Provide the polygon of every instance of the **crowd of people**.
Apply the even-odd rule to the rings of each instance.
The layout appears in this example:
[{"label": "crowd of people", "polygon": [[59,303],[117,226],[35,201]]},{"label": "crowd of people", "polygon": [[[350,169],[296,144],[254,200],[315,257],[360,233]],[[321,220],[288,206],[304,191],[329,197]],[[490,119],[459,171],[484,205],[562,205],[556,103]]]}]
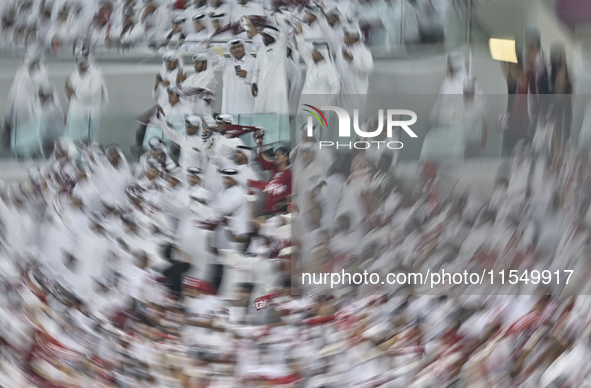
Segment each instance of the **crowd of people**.
[{"label": "crowd of people", "polygon": [[227,40],[238,35],[243,39],[248,38],[256,49],[261,46],[261,21],[290,14],[304,23],[304,36],[311,40],[322,39],[320,17],[325,14],[331,25],[341,26],[350,22],[358,23],[365,33],[366,42],[372,47],[388,49],[414,43],[440,43],[445,39],[463,41],[467,3],[448,0],[332,0],[322,3],[276,0],[156,0],[8,0],[0,4],[1,29],[0,34],[0,44],[11,47],[25,45],[37,41],[45,47],[55,50],[61,47],[70,48],[79,39],[88,38],[97,48],[156,49],[166,47],[184,50],[196,50],[204,39]]},{"label": "crowd of people", "polygon": [[[363,109],[373,63],[370,47],[398,45],[401,20],[405,22],[405,41],[439,42],[446,32],[443,2],[401,0],[320,3],[195,1],[45,2],[23,0],[3,4],[0,38],[17,46],[30,44],[9,93],[3,140],[20,157],[42,156],[23,182],[0,182],[0,386],[55,388],[110,387],[206,388],[263,387],[321,388],[334,387],[591,387],[591,371],[585,357],[591,353],[591,302],[589,290],[591,164],[588,150],[578,151],[570,140],[572,90],[563,48],[552,48],[548,68],[538,33],[528,31],[522,63],[505,65],[510,96],[507,115],[502,118],[504,160],[494,177],[479,177],[477,183],[450,178],[444,165],[430,160],[420,163],[415,186],[399,173],[399,152],[386,147],[342,151],[319,147],[321,127],[305,124],[292,144],[272,145],[268,138],[277,128],[239,125],[234,117],[243,114],[289,114],[316,94],[322,103]],[[101,112],[108,94],[99,68],[93,64],[91,51],[102,46],[137,48],[143,44],[163,51],[162,66],[150,88],[155,104],[138,117],[133,150],[139,161],[128,161],[118,146],[97,144]],[[452,53],[420,157],[477,155],[486,139],[486,121],[477,83],[467,74],[464,56]],[[306,280],[304,273],[325,274],[370,272],[385,280],[390,273],[423,273],[443,270],[452,273],[492,271],[575,271],[568,285],[555,278],[548,282],[523,281],[514,288],[456,285],[431,290],[416,284],[325,284]],[[63,83],[69,110],[64,114],[42,63],[49,50],[70,45],[74,50],[77,68]],[[490,199],[474,187],[486,179],[495,186]],[[190,50],[194,72],[186,71],[182,52]],[[222,95],[215,94],[215,71],[222,71]],[[300,57],[307,67],[303,83],[298,66]],[[546,103],[540,96],[551,93],[561,97]],[[213,112],[212,100],[221,100],[221,113]],[[226,41],[227,57],[214,41]],[[373,127],[378,118],[369,117],[364,128]],[[442,147],[451,138],[458,148]]]},{"label": "crowd of people", "polygon": [[[176,131],[184,131],[183,119],[191,115],[200,115],[209,127],[214,124],[211,109],[213,99],[221,102],[221,114],[250,115],[262,114],[284,117],[293,122],[299,106],[304,103],[321,105],[335,102],[344,107],[363,109],[369,88],[369,79],[374,67],[372,54],[364,39],[365,35],[358,22],[339,21],[331,18],[328,8],[310,4],[306,10],[313,9],[315,30],[318,36],[311,43],[309,21],[298,18],[299,7],[294,5],[273,14],[257,15],[262,6],[248,3],[231,8],[237,18],[251,17],[248,22],[236,25],[249,33],[231,34],[221,39],[224,43],[220,46],[211,35],[203,36],[191,42],[192,71],[183,65],[184,45],[168,44],[163,45],[162,68],[156,75],[152,93],[157,106],[148,110],[160,109]],[[68,102],[68,109],[65,115],[60,106],[59,89],[50,83],[42,60],[49,50],[39,41],[30,45],[16,74],[8,98],[3,137],[5,145],[9,145],[15,155],[26,158],[49,154],[54,140],[63,135],[74,141],[87,138],[96,142],[100,125],[101,110],[108,101],[107,88],[99,67],[94,64],[91,53],[96,47],[90,31],[72,43],[76,61],[76,69],[65,81],[65,98]],[[160,130],[149,127],[144,114],[137,134],[134,152],[141,153],[151,136]],[[175,22],[171,38],[183,34],[184,24]],[[216,93],[216,72],[222,72],[222,94]],[[201,14],[197,14],[194,22],[196,29],[204,28]],[[306,66],[305,80],[299,67],[300,57]],[[99,11],[96,15],[107,15],[115,19],[116,12]],[[194,5],[182,13],[197,12]],[[154,7],[153,2],[148,2],[147,7]],[[248,52],[256,50],[256,57]],[[107,2],[101,7],[113,6]]]},{"label": "crowd of people", "polygon": [[[590,382],[586,359],[591,349],[589,282],[589,189],[591,177],[588,153],[537,151],[524,141],[517,142],[511,162],[501,164],[495,177],[493,198],[484,198],[467,182],[450,180],[443,167],[429,160],[420,167],[417,187],[409,191],[396,174],[397,156],[394,150],[364,150],[335,154],[318,148],[318,128],[302,128],[300,142],[293,148],[267,149],[263,129],[232,124],[231,115],[218,115],[215,125],[207,127],[199,116],[188,116],[184,136],[173,131],[162,112],[155,110],[148,121],[181,147],[177,162],[160,138],[152,137],[139,163],[133,168],[115,145],[102,149],[97,143],[58,139],[47,163],[30,169],[27,182],[2,184],[0,196],[2,270],[1,385],[8,387],[245,387],[414,387],[457,386],[582,387]],[[552,271],[574,269],[569,286],[559,281],[521,284],[519,296],[475,295],[490,292],[456,286],[456,292],[431,295],[418,285],[341,284],[335,287],[303,281],[302,273],[369,272],[381,275],[443,269],[453,272],[499,269]],[[255,150],[243,143],[244,136],[252,136]]]}]

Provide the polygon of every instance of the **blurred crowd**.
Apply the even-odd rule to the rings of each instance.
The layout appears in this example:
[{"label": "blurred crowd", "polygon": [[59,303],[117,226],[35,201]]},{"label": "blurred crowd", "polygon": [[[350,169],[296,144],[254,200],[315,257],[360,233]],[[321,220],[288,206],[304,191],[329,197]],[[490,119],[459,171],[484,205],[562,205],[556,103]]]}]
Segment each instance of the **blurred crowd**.
[{"label": "blurred crowd", "polygon": [[[117,146],[101,147],[94,142],[58,139],[47,163],[29,170],[29,181],[1,186],[2,247],[1,384],[7,387],[245,387],[441,387],[576,387],[588,386],[590,375],[586,360],[591,345],[589,283],[589,187],[591,178],[588,154],[562,149],[552,152],[518,141],[512,158],[495,173],[493,198],[483,197],[468,180],[454,181],[443,166],[429,160],[420,166],[414,188],[398,177],[396,151],[361,150],[336,154],[318,148],[318,128],[303,126],[300,141],[293,149],[267,147],[263,129],[232,124],[232,115],[219,114],[208,128],[199,115],[185,118],[185,135],[175,134],[162,112],[154,109],[148,121],[181,147],[178,159],[170,155],[162,138],[151,137],[139,163],[131,168]],[[517,296],[499,295],[485,288],[453,287],[436,296],[416,285],[342,285],[329,289],[326,285],[302,283],[301,273],[368,272],[381,274],[443,269],[449,272],[496,270],[575,270],[571,282],[520,283]],[[242,140],[251,136],[255,147],[248,147]]]},{"label": "blurred crowd", "polygon": [[[2,141],[18,156],[45,158],[29,170],[27,182],[0,183],[0,386],[56,388],[117,387],[199,388],[230,387],[584,387],[591,386],[591,375],[586,356],[591,353],[589,279],[591,169],[588,150],[577,151],[570,139],[572,87],[562,46],[553,47],[547,62],[538,31],[527,31],[525,52],[515,64],[504,63],[509,95],[507,113],[500,118],[505,156],[495,175],[457,181],[439,158],[481,155],[486,141],[486,110],[477,82],[469,76],[463,55],[451,54],[427,135],[416,174],[402,174],[398,152],[385,147],[344,151],[318,147],[322,128],[310,124],[299,128],[294,144],[273,144],[268,138],[277,128],[240,125],[234,117],[243,114],[292,114],[301,103],[363,108],[374,61],[369,47],[389,47],[406,42],[441,42],[461,3],[417,0],[308,2],[142,1],[21,1],[1,3],[3,44],[28,47],[9,94]],[[104,46],[132,48],[151,47],[162,51],[162,67],[150,88],[155,103],[139,116],[133,151],[140,161],[129,162],[117,145],[102,146],[97,142],[102,108],[108,99],[105,82],[90,52]],[[511,290],[520,296],[496,295],[500,290],[461,285],[433,291],[417,285],[342,284],[335,287],[303,282],[302,273],[378,273],[383,280],[390,273],[441,271],[454,272],[575,270],[570,281],[522,282]],[[65,80],[66,115],[43,66],[43,55],[61,46],[73,48],[77,69]],[[194,73],[183,66],[183,51],[190,51]],[[222,71],[222,93],[215,94],[215,71]],[[485,181],[494,187],[491,197],[478,188]],[[380,118],[369,117],[362,129],[374,128]],[[221,113],[212,112],[212,100],[221,100]],[[300,59],[307,65],[303,82],[298,67]]]},{"label": "blurred crowd", "polygon": [[388,49],[411,43],[440,43],[447,39],[458,39],[463,40],[467,5],[466,1],[444,0],[332,0],[325,2],[281,0],[79,0],[8,0],[0,4],[1,27],[0,42],[6,46],[13,47],[26,46],[35,41],[47,48],[71,47],[77,40],[87,38],[93,47],[132,48],[148,48],[157,49],[165,47],[187,50],[196,50],[204,39],[225,40],[237,36],[251,40],[255,48],[261,45],[260,33],[264,22],[286,17],[291,22],[301,21],[305,23],[304,36],[312,40],[322,39],[321,20],[325,15],[330,25],[339,27],[352,22],[358,24],[365,33],[365,41],[372,47]]},{"label": "blurred crowd", "polygon": [[[507,157],[512,155],[515,146],[520,140],[533,145],[537,151],[544,150],[551,153],[559,149],[572,147],[578,143],[582,147],[589,147],[591,134],[589,122],[591,115],[585,114],[587,118],[581,129],[580,136],[571,138],[571,128],[573,121],[573,82],[567,62],[564,43],[556,42],[551,46],[549,58],[542,46],[540,30],[532,28],[525,31],[525,50],[512,62],[500,62],[507,82],[507,106],[505,112],[499,116],[497,125],[502,133],[501,155]],[[438,159],[447,158],[460,159],[482,155],[486,146],[489,129],[489,111],[486,106],[499,96],[485,95],[479,86],[477,80],[471,77],[466,67],[466,61],[460,53],[454,53],[448,56],[446,76],[442,83],[437,101],[431,112],[430,119],[430,129],[422,146],[421,159]]]}]

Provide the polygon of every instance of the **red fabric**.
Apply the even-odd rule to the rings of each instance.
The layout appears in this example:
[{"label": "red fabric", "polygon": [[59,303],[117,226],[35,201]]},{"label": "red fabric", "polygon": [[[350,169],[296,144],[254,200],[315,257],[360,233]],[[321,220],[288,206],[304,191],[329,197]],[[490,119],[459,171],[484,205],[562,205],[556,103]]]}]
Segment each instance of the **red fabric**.
[{"label": "red fabric", "polygon": [[268,382],[279,385],[290,384],[294,383],[299,380],[299,376],[295,374],[292,374],[292,375],[280,377],[272,379],[268,379]]},{"label": "red fabric", "polygon": [[328,317],[319,317],[311,318],[304,320],[304,323],[309,326],[321,325],[335,320],[337,316],[330,316]]},{"label": "red fabric", "polygon": [[185,288],[197,290],[205,294],[215,294],[215,288],[214,284],[210,283],[191,277],[187,276],[183,281],[183,285]]},{"label": "red fabric", "polygon": [[185,4],[185,0],[177,0],[173,5],[172,9],[173,8],[175,10],[184,10],[186,9]]},{"label": "red fabric", "polygon": [[258,159],[260,165],[263,170],[270,170],[272,174],[270,182],[258,181],[253,181],[249,180],[247,183],[249,187],[257,188],[262,190],[267,194],[263,206],[263,211],[267,213],[275,213],[277,205],[281,202],[286,200],[291,194],[291,170],[279,171],[273,162],[269,162],[265,160],[259,152]]},{"label": "red fabric", "polygon": [[[223,128],[225,137],[230,138],[234,138],[239,137],[245,134],[253,132],[260,128],[252,126],[247,126],[231,124],[228,124]],[[213,131],[216,131],[216,128],[212,128]]]}]

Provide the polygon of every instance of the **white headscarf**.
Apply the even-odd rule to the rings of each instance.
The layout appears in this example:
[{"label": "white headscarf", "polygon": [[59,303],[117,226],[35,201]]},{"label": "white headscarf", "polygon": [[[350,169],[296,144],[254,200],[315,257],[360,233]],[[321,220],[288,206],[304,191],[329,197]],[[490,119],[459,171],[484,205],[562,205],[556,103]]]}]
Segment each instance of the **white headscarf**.
[{"label": "white headscarf", "polygon": [[164,53],[163,57],[163,61],[161,69],[161,74],[165,74],[169,72],[168,71],[166,67],[166,62],[169,61],[176,61],[177,63],[177,67],[174,71],[178,71],[183,72],[183,63],[182,59],[175,51],[171,50]]},{"label": "white headscarf", "polygon": [[24,55],[23,60],[14,77],[12,85],[7,97],[7,107],[5,120],[16,125],[16,121],[25,122],[33,118],[38,111],[38,85],[48,80],[44,67],[40,64],[34,73],[30,71],[31,64],[41,61],[41,52],[36,49],[28,49]]}]

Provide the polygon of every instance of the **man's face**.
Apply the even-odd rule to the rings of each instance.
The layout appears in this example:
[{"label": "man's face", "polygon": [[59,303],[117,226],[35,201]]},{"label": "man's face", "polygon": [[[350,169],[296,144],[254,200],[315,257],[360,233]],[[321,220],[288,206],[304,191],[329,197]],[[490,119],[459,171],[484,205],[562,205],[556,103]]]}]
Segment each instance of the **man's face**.
[{"label": "man's face", "polygon": [[168,59],[165,63],[166,68],[169,72],[170,71],[174,70],[177,66],[177,61],[169,60]]},{"label": "man's face", "polygon": [[89,66],[87,62],[79,62],[77,66],[79,72],[84,73],[87,71]]},{"label": "man's face", "polygon": [[187,181],[190,186],[194,186],[202,184],[201,183],[201,179],[199,176],[195,175],[188,175],[187,180]]},{"label": "man's face", "polygon": [[337,15],[332,14],[327,16],[327,20],[329,23],[329,25],[333,26],[337,23],[339,19]]},{"label": "man's face", "polygon": [[248,0],[238,0],[238,4],[243,5],[247,4],[248,2]]},{"label": "man's face", "polygon": [[227,176],[224,176],[222,181],[224,188],[228,189],[236,185],[236,182],[231,178]]},{"label": "man's face", "polygon": [[247,163],[247,158],[244,154],[244,153],[238,150],[237,149],[234,153],[234,162],[238,165],[243,165]]},{"label": "man's face", "polygon": [[231,46],[230,51],[230,52],[235,59],[240,60],[245,55],[244,48],[241,44],[239,44],[237,45]]},{"label": "man's face", "polygon": [[220,29],[221,28],[221,24],[219,19],[213,19],[211,23],[212,23],[212,27],[216,30]]},{"label": "man's face", "polygon": [[351,45],[357,42],[358,40],[357,36],[346,33],[345,32],[344,39],[344,40],[347,45]]},{"label": "man's face", "polygon": [[287,162],[288,158],[288,155],[282,151],[280,150],[275,152],[275,164],[278,165]]},{"label": "man's face", "polygon": [[60,13],[58,16],[58,21],[62,22],[66,22],[68,18],[68,13],[66,12],[64,13]]},{"label": "man's face", "polygon": [[174,105],[179,102],[179,96],[174,93],[169,93],[168,98],[170,104],[173,105]]},{"label": "man's face", "polygon": [[113,152],[110,154],[108,159],[111,164],[111,165],[115,166],[118,165],[118,164],[120,160],[120,156],[118,152]]},{"label": "man's face", "polygon": [[275,39],[269,35],[265,33],[263,33],[262,36],[263,42],[265,46],[269,46],[269,45],[274,43],[275,41]]},{"label": "man's face", "polygon": [[317,63],[323,60],[324,60],[324,58],[320,52],[316,49],[315,48],[312,52],[312,56],[315,63]]},{"label": "man's face", "polygon": [[199,131],[199,126],[186,125],[186,134],[189,136],[195,136]]},{"label": "man's face", "polygon": [[151,180],[156,179],[159,175],[159,170],[151,167],[148,167],[146,170],[146,175],[150,181]]},{"label": "man's face", "polygon": [[250,293],[251,293],[249,288],[245,287],[238,286],[236,289],[236,294],[237,298],[241,301],[248,302],[249,296],[250,298]]},{"label": "man's face", "polygon": [[169,175],[166,179],[167,183],[172,187],[175,187],[179,182],[179,180],[178,179],[174,177]]},{"label": "man's face", "polygon": [[194,66],[195,71],[198,73],[203,71],[206,70],[207,66],[207,62],[197,61],[195,61]]},{"label": "man's face", "polygon": [[140,268],[144,268],[148,266],[149,262],[149,260],[148,256],[144,253],[143,254],[136,258],[136,266]]},{"label": "man's face", "polygon": [[195,32],[199,32],[205,29],[205,27],[200,21],[196,21],[195,20],[194,25]]},{"label": "man's face", "polygon": [[308,12],[306,14],[306,20],[308,24],[311,24],[318,19],[317,18],[313,13],[309,12]]}]

